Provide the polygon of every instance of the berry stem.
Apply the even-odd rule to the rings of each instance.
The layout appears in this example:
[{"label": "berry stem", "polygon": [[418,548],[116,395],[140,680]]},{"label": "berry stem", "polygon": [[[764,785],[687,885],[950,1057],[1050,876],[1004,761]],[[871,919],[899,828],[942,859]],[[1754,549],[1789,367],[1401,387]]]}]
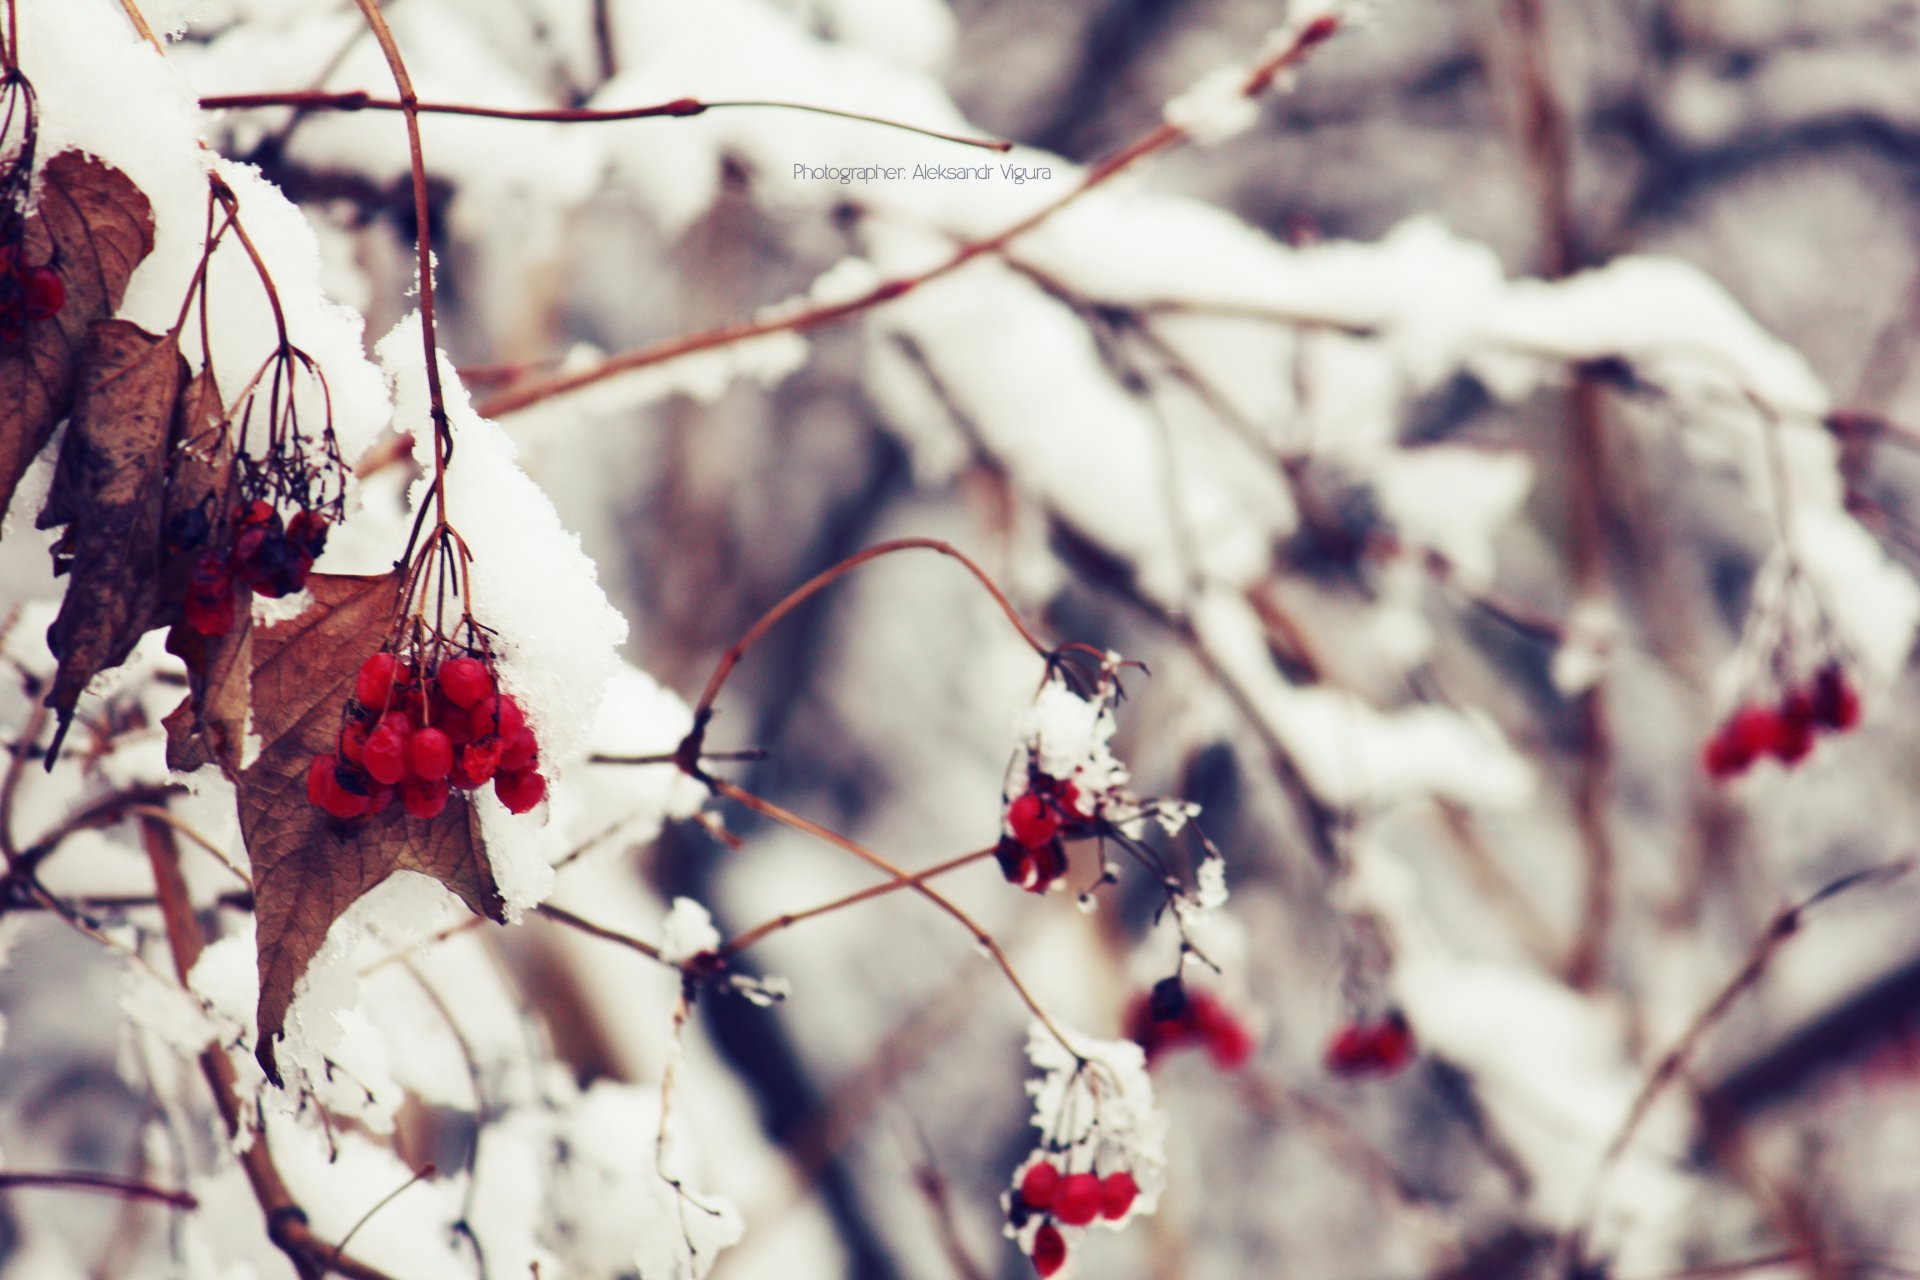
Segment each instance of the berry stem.
[{"label": "berry stem", "polygon": [[[795,111],[890,128],[941,141],[1003,153],[1013,150],[1012,142],[951,133],[865,113],[784,100],[731,100],[705,101],[684,97],[653,105],[610,109],[568,108],[517,109],[444,102],[416,101],[412,109],[420,113],[474,117],[513,122],[579,123],[610,123],[659,118],[689,118],[712,110],[745,108]],[[364,90],[342,91],[307,90],[202,97],[201,109],[251,109],[273,107],[350,112],[364,110],[407,111],[405,101],[376,97]]]},{"label": "berry stem", "polygon": [[714,778],[708,782],[715,793],[727,797],[769,819],[816,838],[857,857],[923,897],[958,922],[991,957],[1027,1008],[1055,1039],[1077,1059],[1085,1061],[1068,1038],[1033,995],[994,936],[952,900],[887,859],[843,835],[724,780]]},{"label": "berry stem", "polygon": [[903,878],[898,878],[851,893],[813,907],[771,918],[726,942],[715,953],[722,957],[737,954],[773,933],[805,921],[903,889],[919,887],[937,877],[994,856],[995,848],[988,847],[951,858]]},{"label": "berry stem", "polygon": [[435,435],[435,473],[433,489],[437,522],[446,526],[445,469],[451,455],[452,442],[440,374],[435,319],[435,300],[430,223],[430,201],[418,117],[420,105],[402,56],[389,27],[374,0],[355,0],[388,64],[400,96],[397,104],[404,116],[408,138],[416,230],[416,253],[419,281],[422,336],[431,418]]}]

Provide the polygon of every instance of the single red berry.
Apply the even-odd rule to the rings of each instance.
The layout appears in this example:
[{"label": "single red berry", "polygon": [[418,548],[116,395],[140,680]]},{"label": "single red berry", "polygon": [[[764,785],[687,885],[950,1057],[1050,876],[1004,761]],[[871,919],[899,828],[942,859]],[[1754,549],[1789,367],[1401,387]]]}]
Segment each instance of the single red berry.
[{"label": "single red berry", "polygon": [[1052,1205],[1062,1180],[1061,1172],[1052,1162],[1043,1160],[1031,1166],[1024,1174],[1019,1186],[1019,1198],[1032,1209],[1044,1210]]},{"label": "single red berry", "polygon": [[1037,793],[1029,791],[1015,798],[1010,804],[1007,816],[1008,829],[1019,842],[1030,849],[1036,849],[1050,842],[1058,832],[1059,820]]},{"label": "single red berry", "polygon": [[369,797],[350,790],[340,785],[337,758],[330,753],[315,758],[310,766],[307,782],[309,800],[335,818],[350,820],[364,816],[372,808]]},{"label": "single red berry", "polygon": [[1138,1184],[1130,1172],[1116,1171],[1101,1179],[1101,1215],[1108,1220],[1118,1220],[1125,1217],[1139,1192]]},{"label": "single red berry", "polygon": [[1201,991],[1192,1000],[1187,1018],[1193,1033],[1203,1041],[1217,1065],[1226,1070],[1236,1070],[1244,1066],[1252,1057],[1257,1045],[1254,1036],[1243,1020],[1211,993]]},{"label": "single red berry", "polygon": [[264,526],[279,527],[279,515],[273,504],[265,500],[257,499],[243,505],[235,510],[233,518],[237,529]]},{"label": "single red berry", "polygon": [[1090,1171],[1066,1175],[1057,1189],[1052,1206],[1055,1217],[1062,1223],[1072,1226],[1083,1226],[1093,1221],[1101,1212],[1102,1196],[1100,1179]]},{"label": "single red berry", "polygon": [[369,791],[367,813],[377,813],[389,807],[398,797],[399,789],[391,785],[372,785]]},{"label": "single red berry", "polygon": [[410,778],[400,784],[399,792],[407,814],[416,819],[429,820],[438,816],[445,810],[449,797],[449,786],[443,777],[437,780]]},{"label": "single red berry", "polygon": [[494,777],[495,793],[508,810],[515,814],[524,814],[538,805],[545,795],[546,781],[538,771],[531,770],[523,772],[501,772]]},{"label": "single red berry", "polygon": [[334,787],[333,776],[336,761],[332,755],[317,755],[311,762],[306,781],[308,800],[317,807],[324,807],[326,798]]},{"label": "single red berry", "polygon": [[470,718],[472,733],[477,738],[496,734],[505,739],[525,725],[524,714],[517,702],[508,694],[498,694],[483,698],[473,706]]},{"label": "single red berry", "polygon": [[454,785],[470,789],[484,784],[493,778],[501,763],[501,744],[498,738],[470,743],[463,747],[457,764]]},{"label": "single red berry", "polygon": [[362,765],[364,761],[364,751],[369,735],[369,727],[365,722],[355,719],[348,719],[343,726],[338,742],[338,753],[341,758],[354,765]]},{"label": "single red berry", "polygon": [[286,527],[286,536],[310,561],[319,557],[324,550],[331,524],[326,516],[318,512],[304,509],[296,512]]},{"label": "single red berry", "polygon": [[185,601],[183,613],[187,625],[203,636],[223,635],[230,631],[236,623],[238,615],[237,603],[230,584],[226,589],[216,592],[205,592],[191,588]]},{"label": "single red berry", "polygon": [[1408,1064],[1414,1056],[1416,1044],[1410,1025],[1398,1011],[1392,1011],[1375,1029],[1375,1054],[1379,1069],[1384,1073],[1396,1072]]},{"label": "single red berry", "polygon": [[403,718],[390,715],[383,719],[369,734],[363,750],[362,766],[376,782],[386,785],[398,785],[407,775],[407,746],[409,734]]},{"label": "single red berry", "polygon": [[391,698],[399,665],[393,654],[381,650],[370,656],[362,665],[356,678],[355,699],[363,706],[377,710],[384,710]]},{"label": "single red berry", "polygon": [[1348,1024],[1340,1029],[1328,1046],[1325,1056],[1326,1067],[1334,1075],[1350,1077],[1363,1075],[1374,1069],[1376,1062],[1374,1038],[1370,1028],[1357,1024]]},{"label": "single red berry", "polygon": [[1070,820],[1083,820],[1091,816],[1090,810],[1083,807],[1084,798],[1076,785],[1070,781],[1061,785],[1058,795],[1058,810]]},{"label": "single red berry", "polygon": [[414,731],[408,739],[408,760],[409,770],[415,778],[426,781],[444,782],[454,761],[452,745],[447,735],[441,730],[428,727]]},{"label": "single red berry", "polygon": [[1796,708],[1790,717],[1784,704],[1777,721],[1777,730],[1771,753],[1784,765],[1794,765],[1805,759],[1811,753],[1815,738],[1815,729],[1811,712],[1811,699],[1805,708]]},{"label": "single red berry", "polygon": [[477,658],[463,655],[441,663],[436,674],[439,686],[450,703],[459,708],[471,708],[495,693],[495,683],[485,664]]},{"label": "single red berry", "polygon": [[1723,728],[1708,741],[1702,752],[1702,764],[1708,775],[1717,781],[1723,781],[1744,772],[1753,763],[1753,756],[1744,753],[1728,732]]},{"label": "single red berry", "polygon": [[497,739],[500,748],[499,769],[511,772],[520,772],[536,767],[538,760],[537,742],[532,732],[523,725]]},{"label": "single red berry", "polygon": [[1859,695],[1848,678],[1844,669],[1836,662],[1828,662],[1816,674],[1812,695],[1816,723],[1839,732],[1854,728],[1859,722],[1861,711]]},{"label": "single red berry", "polygon": [[1743,770],[1760,757],[1774,753],[1782,731],[1782,723],[1774,709],[1751,704],[1740,708],[1720,727],[1719,736],[1722,741],[1716,757],[1726,771],[1715,775],[1724,777]]},{"label": "single red berry", "polygon": [[1035,1234],[1032,1249],[1032,1258],[1036,1273],[1042,1277],[1050,1277],[1056,1274],[1066,1261],[1066,1244],[1059,1230],[1051,1224],[1043,1224]]},{"label": "single red berry", "polygon": [[29,323],[39,322],[58,314],[66,301],[66,288],[59,274],[50,267],[42,266],[25,271],[22,283],[22,299],[24,306],[24,318]]}]

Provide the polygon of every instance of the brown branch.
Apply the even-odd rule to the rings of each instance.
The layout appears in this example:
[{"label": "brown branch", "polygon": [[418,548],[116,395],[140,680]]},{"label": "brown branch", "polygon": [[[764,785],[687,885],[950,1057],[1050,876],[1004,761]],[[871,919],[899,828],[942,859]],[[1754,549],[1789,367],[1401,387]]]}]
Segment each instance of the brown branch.
[{"label": "brown branch", "polygon": [[1723,1020],[1743,995],[1759,984],[1779,950],[1798,933],[1810,910],[1849,890],[1869,884],[1883,883],[1904,875],[1913,864],[1904,860],[1848,874],[1829,883],[1795,904],[1781,910],[1753,944],[1744,963],[1695,1016],[1669,1049],[1658,1059],[1632,1101],[1618,1131],[1604,1151],[1589,1190],[1584,1210],[1565,1239],[1564,1256],[1575,1266],[1584,1260],[1585,1241],[1599,1207],[1607,1176],[1623,1156],[1658,1097],[1683,1074],[1687,1064],[1709,1032]]},{"label": "brown branch", "polygon": [[594,923],[550,903],[540,903],[533,908],[535,913],[562,925],[593,937],[623,946],[675,970],[681,967],[666,960],[658,947],[634,937]]},{"label": "brown branch", "polygon": [[[803,333],[868,310],[954,272],[973,261],[999,252],[1076,200],[1149,157],[1187,141],[1189,132],[1173,123],[1163,123],[1093,164],[1072,189],[990,236],[958,246],[946,259],[920,273],[888,280],[847,301],[806,308],[763,319],[735,322],[611,357],[590,368],[537,380],[484,400],[478,408],[484,417],[498,417],[620,374],[700,351],[718,348],[777,332]],[[1243,96],[1253,100],[1266,92],[1277,77],[1338,31],[1338,20],[1325,16],[1302,29],[1291,42],[1253,68],[1240,88]]]},{"label": "brown branch", "polygon": [[966,911],[943,894],[876,853],[845,836],[724,780],[708,780],[714,791],[766,817],[843,850],[890,876],[894,881],[911,882],[905,885],[963,926],[994,961],[1025,1006],[1051,1035],[1078,1060],[1080,1056],[1072,1043],[1027,987],[998,941]]},{"label": "brown branch", "polygon": [[[313,1235],[306,1216],[279,1174],[263,1134],[236,1155],[263,1215],[269,1240],[290,1260],[301,1280],[319,1280],[330,1272],[356,1280],[394,1280],[386,1273],[343,1254]],[[184,986],[205,947],[181,865],[173,828],[151,819],[140,820],[142,842],[154,874],[155,888],[176,973]],[[199,1056],[200,1065],[229,1138],[242,1131],[243,1105],[238,1092],[237,1073],[224,1047],[216,1043],[206,1047]]]},{"label": "brown branch", "polygon": [[0,1191],[32,1188],[92,1191],[119,1196],[131,1200],[149,1200],[164,1203],[183,1210],[198,1209],[198,1201],[191,1193],[157,1187],[135,1179],[89,1172],[67,1172],[47,1173],[0,1171]]},{"label": "brown branch", "polygon": [[363,90],[333,91],[310,90],[202,97],[199,104],[203,109],[252,109],[276,107],[347,112],[366,110],[406,111],[507,121],[579,124],[614,123],[647,119],[695,117],[712,110],[743,108],[787,110],[891,128],[945,142],[1004,153],[1013,149],[1012,142],[956,134],[863,113],[783,100],[736,100],[704,101],[686,97],[648,106],[609,109],[565,108],[514,109],[445,102],[415,101],[409,109],[404,90],[402,99],[378,98]]},{"label": "brown branch", "polygon": [[993,855],[996,849],[990,847],[957,856],[903,878],[898,878],[844,895],[814,907],[773,917],[743,932],[720,947],[716,954],[725,957],[737,954],[773,933],[813,918],[903,889],[918,887],[939,876],[975,863]]}]

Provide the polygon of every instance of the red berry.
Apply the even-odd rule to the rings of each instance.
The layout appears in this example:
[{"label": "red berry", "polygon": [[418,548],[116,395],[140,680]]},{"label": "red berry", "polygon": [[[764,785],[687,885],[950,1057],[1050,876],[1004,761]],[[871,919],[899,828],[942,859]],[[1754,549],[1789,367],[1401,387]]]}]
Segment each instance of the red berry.
[{"label": "red berry", "polygon": [[499,768],[506,771],[519,772],[535,767],[538,760],[537,742],[529,729],[522,726],[496,740],[500,746]]},{"label": "red berry", "polygon": [[485,697],[474,705],[469,720],[474,737],[483,737],[496,734],[503,738],[510,738],[516,730],[525,726],[524,712],[510,695],[500,694]]},{"label": "red berry", "polygon": [[369,734],[368,726],[362,721],[350,719],[344,724],[338,743],[338,752],[341,758],[352,764],[359,765],[364,764],[364,751]]},{"label": "red berry", "polygon": [[1396,1011],[1389,1014],[1375,1030],[1375,1054],[1381,1071],[1387,1073],[1398,1071],[1412,1060],[1416,1045],[1411,1028],[1403,1016]]},{"label": "red berry", "polygon": [[1837,731],[1846,731],[1858,724],[1861,712],[1859,695],[1850,682],[1843,668],[1836,662],[1829,662],[1822,667],[1816,675],[1812,693],[1815,719],[1818,724]]},{"label": "red berry", "polygon": [[495,693],[495,683],[484,663],[477,658],[462,656],[441,663],[437,671],[437,683],[450,703],[459,708],[471,708]]},{"label": "red berry", "polygon": [[470,789],[484,784],[493,778],[501,762],[501,742],[497,738],[489,740],[470,743],[463,747],[455,772],[454,785]]},{"label": "red berry", "polygon": [[1101,1180],[1101,1215],[1108,1220],[1119,1220],[1127,1215],[1139,1191],[1137,1182],[1128,1171],[1115,1171]]},{"label": "red berry", "polygon": [[538,771],[531,770],[523,772],[503,772],[496,775],[494,782],[496,795],[510,812],[517,814],[526,813],[538,805],[545,795],[546,781]]},{"label": "red berry", "polygon": [[361,817],[372,810],[369,797],[349,790],[339,784],[337,758],[330,754],[315,757],[309,769],[307,788],[310,801],[336,818],[349,820]]},{"label": "red berry", "polygon": [[1257,1045],[1252,1032],[1236,1014],[1211,993],[1201,991],[1192,998],[1188,1015],[1189,1026],[1205,1043],[1216,1064],[1225,1070],[1235,1070],[1245,1065],[1251,1058]]},{"label": "red berry", "polygon": [[329,532],[329,522],[326,516],[314,511],[304,509],[296,512],[286,527],[286,536],[310,561],[319,557],[323,552]]},{"label": "red berry", "polygon": [[356,678],[355,698],[361,705],[377,710],[383,710],[391,699],[399,664],[393,654],[383,651],[374,654],[364,662]]},{"label": "red berry", "polygon": [[1007,817],[1008,828],[1018,842],[1030,849],[1036,849],[1050,842],[1058,832],[1059,819],[1047,806],[1038,794],[1030,791],[1015,798],[1010,804]]},{"label": "red berry", "polygon": [[43,266],[26,271],[23,282],[23,296],[25,319],[30,323],[45,320],[59,313],[66,299],[66,288],[60,276],[50,267]]},{"label": "red berry", "polygon": [[1059,1169],[1049,1161],[1042,1161],[1030,1167],[1023,1176],[1019,1188],[1020,1199],[1031,1209],[1044,1210],[1051,1206],[1062,1180]]},{"label": "red berry", "polygon": [[408,739],[408,765],[413,777],[424,781],[443,782],[451,769],[453,761],[452,745],[447,735],[439,729],[428,727],[414,731]]},{"label": "red berry", "polygon": [[1066,1259],[1066,1244],[1059,1230],[1051,1224],[1043,1224],[1036,1233],[1033,1241],[1032,1258],[1036,1272],[1042,1277],[1051,1277],[1061,1269]]},{"label": "red berry", "polygon": [[306,781],[308,799],[313,805],[324,807],[325,799],[330,793],[335,784],[333,777],[335,758],[330,755],[318,755],[311,761]]},{"label": "red berry", "polygon": [[1357,1024],[1349,1024],[1338,1031],[1326,1050],[1325,1061],[1328,1070],[1333,1074],[1345,1077],[1362,1075],[1373,1069],[1375,1064],[1374,1043],[1370,1029]]},{"label": "red berry", "polygon": [[1815,736],[1811,699],[1799,694],[1790,696],[1783,704],[1776,721],[1776,734],[1772,747],[1772,753],[1782,764],[1793,765],[1803,760],[1811,753]]},{"label": "red berry", "polygon": [[230,631],[237,620],[237,603],[230,588],[217,594],[190,592],[186,599],[183,612],[186,623],[196,632],[204,636],[223,635]]},{"label": "red berry", "polygon": [[429,820],[438,816],[445,810],[449,797],[448,785],[444,778],[437,780],[411,778],[402,783],[399,790],[403,804],[408,815],[416,819]]},{"label": "red berry", "polygon": [[407,775],[407,745],[409,735],[402,718],[390,715],[384,718],[368,736],[363,752],[362,766],[376,782],[386,785],[398,785]]},{"label": "red berry", "polygon": [[279,520],[278,514],[272,504],[264,500],[257,499],[235,510],[234,521],[236,528],[242,530],[254,527],[278,526]]},{"label": "red berry", "polygon": [[1326,1067],[1334,1074],[1349,1078],[1375,1074],[1390,1074],[1399,1070],[1411,1061],[1415,1047],[1413,1034],[1404,1017],[1394,1011],[1377,1023],[1347,1025],[1338,1032],[1326,1053]]},{"label": "red berry", "polygon": [[1090,810],[1083,808],[1083,797],[1076,785],[1070,781],[1061,785],[1058,795],[1058,810],[1069,819],[1084,819],[1091,816]]},{"label": "red berry", "polygon": [[1093,1221],[1101,1212],[1102,1194],[1100,1179],[1089,1171],[1067,1175],[1063,1178],[1053,1200],[1053,1213],[1060,1222],[1072,1226],[1083,1226]]}]

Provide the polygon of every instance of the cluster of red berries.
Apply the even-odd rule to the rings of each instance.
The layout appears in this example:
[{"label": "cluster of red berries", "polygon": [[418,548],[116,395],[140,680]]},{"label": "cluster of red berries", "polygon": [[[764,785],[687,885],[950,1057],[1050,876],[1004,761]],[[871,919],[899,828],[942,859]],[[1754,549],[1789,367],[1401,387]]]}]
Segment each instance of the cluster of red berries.
[{"label": "cluster of red berries", "polygon": [[1036,1213],[1046,1217],[1033,1238],[1031,1257],[1040,1277],[1053,1276],[1066,1261],[1066,1243],[1056,1223],[1074,1227],[1086,1226],[1099,1218],[1117,1222],[1128,1214],[1140,1190],[1133,1174],[1120,1170],[1102,1177],[1092,1172],[1064,1173],[1052,1161],[1042,1160],[1028,1167],[1015,1189],[1011,1203],[1011,1215],[1015,1230],[1021,1227]]},{"label": "cluster of red berries", "polygon": [[[302,508],[283,524],[279,511],[268,501],[257,499],[242,506],[233,516],[233,537],[229,547],[212,546],[201,552],[190,566],[183,612],[188,625],[204,636],[229,632],[237,618],[241,588],[272,598],[288,596],[304,588],[314,562],[324,549],[330,526],[326,515]],[[177,541],[190,542],[193,532],[171,531]]]},{"label": "cluster of red berries", "polygon": [[1786,691],[1776,705],[1745,705],[1734,711],[1704,747],[1702,762],[1709,775],[1719,781],[1739,775],[1760,759],[1769,756],[1790,767],[1809,756],[1818,731],[1844,732],[1858,724],[1861,714],[1860,697],[1838,662],[1828,662],[1819,669],[1810,683]]},{"label": "cluster of red berries", "polygon": [[1029,773],[1029,789],[1009,802],[1005,820],[1005,832],[996,849],[996,857],[1006,881],[1041,895],[1068,869],[1063,839],[1086,832],[1091,814],[1082,808],[1082,797],[1074,782],[1057,780],[1035,769]]},{"label": "cluster of red berries", "polygon": [[1410,1026],[1399,1010],[1392,1010],[1379,1019],[1369,1022],[1352,1022],[1340,1028],[1329,1043],[1325,1055],[1325,1067],[1330,1073],[1345,1078],[1394,1075],[1411,1062],[1416,1052],[1416,1041]]},{"label": "cluster of red berries", "polygon": [[1249,1062],[1257,1046],[1251,1030],[1221,999],[1204,989],[1189,992],[1180,978],[1172,977],[1157,982],[1150,993],[1135,997],[1126,1015],[1127,1036],[1143,1048],[1148,1064],[1169,1051],[1188,1046],[1204,1046],[1218,1066],[1225,1070],[1237,1070]]},{"label": "cluster of red berries", "polygon": [[0,347],[12,346],[20,341],[29,328],[57,315],[66,303],[66,288],[61,277],[51,264],[27,265],[20,245],[0,245]]},{"label": "cluster of red berries", "polygon": [[533,809],[545,796],[546,782],[539,770],[538,744],[517,701],[499,689],[493,672],[482,658],[466,655],[446,659],[427,669],[382,650],[368,659],[360,669],[335,751],[314,758],[307,779],[309,800],[337,819],[355,819],[382,811],[397,798],[411,817],[431,820],[446,808],[452,789],[472,791],[491,781],[496,795],[509,811],[519,815]]}]

